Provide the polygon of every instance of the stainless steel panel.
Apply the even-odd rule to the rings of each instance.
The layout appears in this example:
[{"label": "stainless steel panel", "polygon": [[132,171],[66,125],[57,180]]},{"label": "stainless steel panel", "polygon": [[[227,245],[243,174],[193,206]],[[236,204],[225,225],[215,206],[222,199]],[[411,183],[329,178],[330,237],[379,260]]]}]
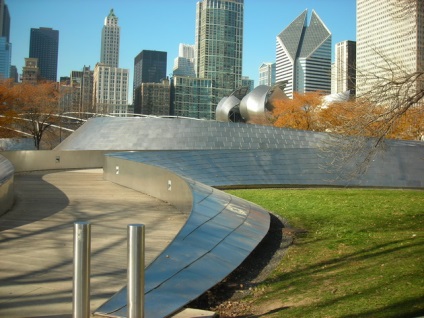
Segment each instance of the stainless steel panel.
[{"label": "stainless steel panel", "polygon": [[[238,267],[241,263],[259,243],[266,234],[269,228],[270,217],[267,211],[252,205],[246,201],[234,198],[227,194],[192,180],[187,180],[197,201],[193,205],[193,210],[185,225],[173,241],[154,262],[150,264],[145,273],[146,290],[145,301],[145,317],[165,317],[173,313],[218,283]],[[96,311],[96,313],[123,316],[127,315],[126,301],[124,296],[126,292],[124,288]]]}]

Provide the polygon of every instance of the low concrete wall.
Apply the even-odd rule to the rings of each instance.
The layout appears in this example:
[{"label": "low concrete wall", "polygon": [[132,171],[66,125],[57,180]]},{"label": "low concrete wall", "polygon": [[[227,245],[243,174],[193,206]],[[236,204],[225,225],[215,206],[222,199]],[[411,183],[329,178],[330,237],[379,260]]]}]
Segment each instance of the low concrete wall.
[{"label": "low concrete wall", "polygon": [[174,206],[182,212],[187,213],[191,212],[193,199],[192,193],[191,189],[185,180],[174,173],[162,168],[153,166],[116,157],[112,157],[105,155],[105,163],[103,168],[104,172],[104,179],[133,189],[152,196],[161,200],[169,203]]},{"label": "low concrete wall", "polygon": [[104,154],[112,151],[75,151],[35,150],[33,151],[8,151],[0,152],[0,154],[9,160],[13,165],[16,172],[43,170],[77,169],[103,168]]},{"label": "low concrete wall", "polygon": [[0,155],[0,215],[1,215],[8,211],[12,207],[14,200],[14,169],[12,163],[7,159],[3,156]]}]

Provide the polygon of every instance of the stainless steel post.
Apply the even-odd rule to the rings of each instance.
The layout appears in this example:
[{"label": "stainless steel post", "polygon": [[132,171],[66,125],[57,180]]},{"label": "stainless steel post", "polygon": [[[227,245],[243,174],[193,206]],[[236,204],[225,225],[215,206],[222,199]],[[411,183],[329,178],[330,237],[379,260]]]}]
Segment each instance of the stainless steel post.
[{"label": "stainless steel post", "polygon": [[73,277],[73,318],[90,318],[90,264],[91,242],[91,225],[87,222],[76,222],[74,225],[74,244]]},{"label": "stainless steel post", "polygon": [[127,281],[128,294],[127,298],[128,308],[128,318],[144,318],[144,299],[145,295],[144,288],[145,247],[145,227],[141,224],[130,224],[128,227],[128,264]]}]

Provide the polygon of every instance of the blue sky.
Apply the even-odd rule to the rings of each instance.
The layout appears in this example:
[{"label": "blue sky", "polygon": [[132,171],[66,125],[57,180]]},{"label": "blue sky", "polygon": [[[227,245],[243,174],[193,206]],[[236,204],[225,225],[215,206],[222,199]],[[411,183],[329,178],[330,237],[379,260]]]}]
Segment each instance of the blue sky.
[{"label": "blue sky", "polygon": [[[94,67],[100,58],[101,32],[104,20],[112,7],[119,20],[119,24],[121,28],[120,67],[129,69],[132,77],[135,56],[144,49],[164,51],[168,52],[168,74],[172,74],[173,60],[178,54],[179,43],[194,44],[195,30],[196,0],[33,0],[4,0],[10,9],[11,21],[12,65],[16,65],[20,74],[25,59],[29,54],[30,28],[50,27],[59,31],[58,79],[62,76],[69,76],[72,70],[81,70],[84,65]],[[356,0],[245,0],[244,31],[243,74],[255,80],[255,85],[258,84],[258,69],[262,62],[275,62],[276,36],[306,9],[314,9],[332,33],[333,50],[336,43],[346,40],[356,40]]]}]

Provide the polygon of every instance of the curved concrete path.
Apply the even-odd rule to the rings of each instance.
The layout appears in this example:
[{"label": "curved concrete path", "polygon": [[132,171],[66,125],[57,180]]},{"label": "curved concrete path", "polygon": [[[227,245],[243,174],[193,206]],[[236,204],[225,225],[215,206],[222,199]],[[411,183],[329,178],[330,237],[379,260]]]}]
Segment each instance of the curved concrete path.
[{"label": "curved concrete path", "polygon": [[73,223],[78,220],[86,220],[92,222],[91,297],[91,305],[92,311],[112,296],[126,281],[126,246],[127,225],[133,223],[142,223],[146,225],[146,264],[150,263],[169,243],[179,231],[188,217],[168,204],[128,188],[103,180],[102,169],[94,170],[60,171],[22,173],[15,175],[15,191],[17,200],[12,210],[0,217],[0,317],[70,317],[72,312],[72,283]]}]

